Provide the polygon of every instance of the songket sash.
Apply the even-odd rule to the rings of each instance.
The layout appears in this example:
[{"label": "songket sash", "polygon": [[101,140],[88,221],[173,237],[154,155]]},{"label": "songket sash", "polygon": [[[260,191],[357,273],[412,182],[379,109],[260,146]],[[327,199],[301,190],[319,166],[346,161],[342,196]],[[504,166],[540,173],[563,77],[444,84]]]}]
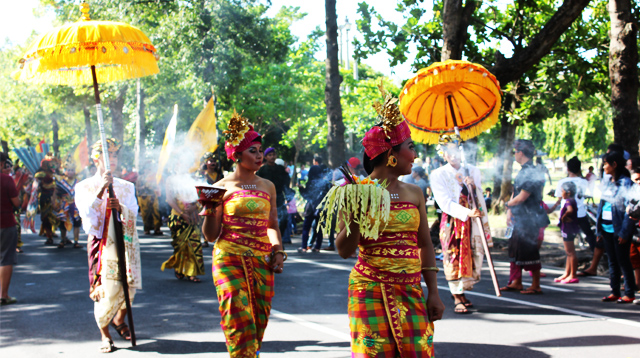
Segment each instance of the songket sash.
[{"label": "songket sash", "polygon": [[[465,277],[472,277],[474,268],[473,265],[473,251],[471,245],[471,220],[463,221],[455,218],[443,212],[440,227],[440,240],[444,256],[443,261],[445,276],[447,280],[452,281],[458,280]],[[459,200],[459,204],[464,207],[469,207],[468,196],[461,194]]]},{"label": "songket sash", "polygon": [[[111,322],[117,311],[126,307],[124,299],[124,291],[121,283],[115,238],[114,220],[109,209],[107,210],[103,238],[93,241],[99,241],[99,257],[97,270],[100,274],[100,285],[96,286],[95,290],[100,290],[102,298],[94,304],[94,316],[99,327],[106,327]],[[137,289],[142,289],[142,281],[140,257],[140,249],[136,227],[136,213],[121,205],[121,217],[124,237],[127,280],[129,287],[130,300],[133,301]]]},{"label": "songket sash", "polygon": [[261,256],[270,254],[272,246],[267,235],[267,230],[269,222],[270,208],[270,195],[264,192],[256,190],[243,190],[232,193],[225,201],[223,208],[223,215],[222,230],[219,238],[216,247],[226,252],[239,255],[252,256]]}]

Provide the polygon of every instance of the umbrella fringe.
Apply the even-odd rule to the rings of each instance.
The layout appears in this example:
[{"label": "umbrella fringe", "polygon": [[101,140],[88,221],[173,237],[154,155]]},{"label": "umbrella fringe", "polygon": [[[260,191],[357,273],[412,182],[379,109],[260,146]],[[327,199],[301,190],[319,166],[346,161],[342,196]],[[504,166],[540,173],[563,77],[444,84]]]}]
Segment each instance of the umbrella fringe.
[{"label": "umbrella fringe", "polygon": [[[495,108],[487,117],[484,121],[480,122],[473,126],[466,128],[460,130],[460,134],[463,141],[465,141],[478,136],[483,132],[493,127],[498,122],[499,116],[499,109]],[[441,135],[448,134],[455,134],[454,129],[437,131],[426,131],[410,125],[411,136],[414,141],[425,144],[437,144]]]}]

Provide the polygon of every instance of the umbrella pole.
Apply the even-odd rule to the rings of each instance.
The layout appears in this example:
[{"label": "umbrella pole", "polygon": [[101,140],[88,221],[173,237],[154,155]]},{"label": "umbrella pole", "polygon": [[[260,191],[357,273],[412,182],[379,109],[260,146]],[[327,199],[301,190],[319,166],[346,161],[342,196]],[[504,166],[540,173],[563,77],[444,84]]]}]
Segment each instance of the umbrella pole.
[{"label": "umbrella pole", "polygon": [[[118,260],[118,267],[120,274],[120,280],[124,293],[125,302],[130,332],[130,337],[132,346],[136,346],[136,340],[132,312],[127,275],[125,253],[124,237],[123,232],[122,223],[119,219],[120,217],[117,209],[112,209],[111,216],[114,222],[116,248]],[[111,171],[110,165],[108,146],[105,133],[103,117],[99,92],[95,66],[91,66],[94,94],[96,105],[97,115],[102,147],[102,152],[106,171]],[[109,198],[115,198],[115,193],[112,185],[109,185]]]},{"label": "umbrella pole", "polygon": [[[501,292],[490,251],[487,242],[483,224],[480,218],[473,218],[476,223],[482,232],[482,240],[481,240],[489,268],[496,296],[501,298]],[[448,102],[454,125],[454,129],[457,136],[460,136],[460,132],[457,123],[452,101],[452,95],[448,95],[447,98]],[[473,204],[476,208],[481,209],[481,205],[479,203],[475,186],[471,190]],[[462,160],[462,165],[465,170],[466,176],[469,176],[469,171],[466,165],[466,161],[463,146],[459,144]]]}]

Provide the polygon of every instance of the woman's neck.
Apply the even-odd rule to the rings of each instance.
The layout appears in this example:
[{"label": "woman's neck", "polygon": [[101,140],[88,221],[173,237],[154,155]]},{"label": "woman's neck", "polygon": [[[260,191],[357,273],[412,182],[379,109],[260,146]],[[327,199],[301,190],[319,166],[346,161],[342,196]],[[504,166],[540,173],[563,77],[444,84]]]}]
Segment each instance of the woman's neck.
[{"label": "woman's neck", "polygon": [[393,191],[397,187],[399,174],[393,173],[390,167],[386,166],[377,166],[373,171],[370,176],[373,179],[378,179],[382,181],[386,180],[387,188],[388,190]]},{"label": "woman's neck", "polygon": [[255,171],[254,171],[247,169],[241,165],[237,165],[236,167],[235,174],[235,179],[239,182],[243,183],[244,182],[251,182],[256,179]]}]

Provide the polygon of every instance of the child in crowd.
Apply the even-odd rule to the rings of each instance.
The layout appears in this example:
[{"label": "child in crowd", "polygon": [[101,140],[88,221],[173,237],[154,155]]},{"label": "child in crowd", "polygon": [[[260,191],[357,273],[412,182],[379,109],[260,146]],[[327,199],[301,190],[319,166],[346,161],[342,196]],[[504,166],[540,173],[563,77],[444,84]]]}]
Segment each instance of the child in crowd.
[{"label": "child in crowd", "polygon": [[565,273],[553,281],[565,284],[577,283],[580,281],[576,276],[578,262],[575,250],[574,240],[580,231],[577,214],[577,204],[575,199],[577,188],[574,182],[564,182],[561,186],[561,192],[564,205],[561,210],[559,224],[561,231],[564,245],[567,256]]}]

